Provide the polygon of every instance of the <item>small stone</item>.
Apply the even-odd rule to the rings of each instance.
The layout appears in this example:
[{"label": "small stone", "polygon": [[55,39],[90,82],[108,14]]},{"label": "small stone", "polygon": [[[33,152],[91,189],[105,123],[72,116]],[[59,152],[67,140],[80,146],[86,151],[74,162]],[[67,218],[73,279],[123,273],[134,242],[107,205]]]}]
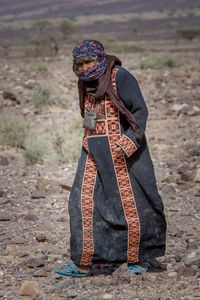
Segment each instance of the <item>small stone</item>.
[{"label": "small stone", "polygon": [[39,258],[29,258],[29,259],[24,261],[23,264],[27,266],[28,268],[43,267],[45,266],[43,265],[45,265],[43,260]]},{"label": "small stone", "polygon": [[24,84],[24,88],[25,87],[29,89],[33,89],[36,83],[37,82],[33,79],[31,79],[27,80]]},{"label": "small stone", "polygon": [[41,270],[37,270],[33,273],[33,277],[47,277],[47,275],[45,271]]},{"label": "small stone", "polygon": [[103,297],[103,299],[113,299],[113,296],[110,294],[104,294]]},{"label": "small stone", "polygon": [[180,255],[176,255],[175,257],[175,261],[178,262],[182,261],[181,260],[181,256]]},{"label": "small stone", "polygon": [[186,182],[191,180],[193,176],[193,175],[192,171],[184,171],[181,175],[181,180],[182,180]]},{"label": "small stone", "polygon": [[163,264],[156,259],[153,259],[149,261],[149,263],[153,268],[163,270],[167,270],[167,264]]},{"label": "small stone", "polygon": [[66,279],[64,279],[58,282],[58,283],[53,289],[53,291],[64,289],[68,288],[70,286],[74,285],[74,279],[68,278]]},{"label": "small stone", "polygon": [[196,174],[194,178],[194,182],[197,183],[199,183],[200,181],[200,168],[199,165],[196,171]]},{"label": "small stone", "polygon": [[182,276],[194,276],[196,274],[196,270],[194,270],[188,267],[182,266],[180,267],[176,270],[177,274],[179,277]]},{"label": "small stone", "polygon": [[39,296],[39,286],[37,282],[33,281],[24,281],[26,282],[22,282],[19,289],[19,295],[22,296]]},{"label": "small stone", "polygon": [[67,292],[67,298],[74,298],[78,296],[76,291],[68,289]]},{"label": "small stone", "polygon": [[177,273],[175,272],[170,272],[169,274],[168,272],[168,277],[173,277],[177,276]]},{"label": "small stone", "polygon": [[31,114],[31,110],[27,108],[23,108],[22,112],[24,116],[29,115],[27,114]]},{"label": "small stone", "polygon": [[120,267],[115,270],[112,274],[113,283],[123,282],[124,283],[130,283],[131,277],[131,272],[130,274],[129,269],[127,265],[128,264],[122,264]]},{"label": "small stone", "polygon": [[16,239],[12,239],[10,243],[13,244],[20,244],[18,245],[22,244],[25,244],[27,242],[26,239],[18,237],[14,238]]},{"label": "small stone", "polygon": [[183,284],[179,286],[178,289],[179,290],[183,290],[187,288],[188,287]]},{"label": "small stone", "polygon": [[3,98],[5,99],[9,99],[16,102],[18,104],[20,104],[20,102],[17,98],[17,97],[14,92],[10,89],[5,89],[3,92]]},{"label": "small stone", "polygon": [[24,220],[30,221],[34,221],[38,220],[38,217],[35,215],[31,213],[29,213],[24,216]]},{"label": "small stone", "polygon": [[193,252],[188,255],[185,260],[185,265],[188,267],[192,267],[190,266],[195,265],[200,266],[200,251],[196,252]]},{"label": "small stone", "polygon": [[184,112],[186,108],[187,109],[188,108],[188,104],[184,103],[185,104],[175,104],[172,106],[172,110],[176,112],[177,115],[179,115],[179,114]]},{"label": "small stone", "polygon": [[47,241],[47,238],[45,234],[41,234],[36,236],[36,240],[39,242],[43,242]]},{"label": "small stone", "polygon": [[155,282],[156,278],[156,275],[151,273],[142,273],[142,280],[144,281],[151,282]]},{"label": "small stone", "polygon": [[194,194],[195,197],[200,197],[200,189],[199,189],[195,191]]},{"label": "small stone", "polygon": [[25,252],[20,252],[19,255],[18,253],[19,257],[23,257],[21,258],[29,256],[29,254]]},{"label": "small stone", "polygon": [[0,221],[9,221],[11,217],[9,212],[4,211],[0,211]]},{"label": "small stone", "polygon": [[62,216],[58,218],[57,221],[58,222],[65,222],[66,221],[66,217],[64,216]]},{"label": "small stone", "polygon": [[1,156],[0,157],[0,165],[5,166],[9,165],[9,161],[8,161],[7,157]]},{"label": "small stone", "polygon": [[7,194],[5,194],[7,193],[1,190],[0,191],[0,198],[6,197]]},{"label": "small stone", "polygon": [[32,191],[31,198],[35,198],[36,199],[41,198],[45,198],[46,196],[46,192],[44,191],[38,190],[34,190],[36,191]]},{"label": "small stone", "polygon": [[36,258],[34,264],[35,267],[40,267],[38,268],[44,267],[45,263],[41,258]]}]

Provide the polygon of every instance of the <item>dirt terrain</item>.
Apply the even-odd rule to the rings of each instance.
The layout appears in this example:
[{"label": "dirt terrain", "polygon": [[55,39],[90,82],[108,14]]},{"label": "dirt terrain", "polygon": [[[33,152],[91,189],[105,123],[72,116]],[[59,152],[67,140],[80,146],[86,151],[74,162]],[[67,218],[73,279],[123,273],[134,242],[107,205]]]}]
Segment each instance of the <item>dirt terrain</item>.
[{"label": "dirt terrain", "polygon": [[[71,69],[71,55],[62,48],[56,57],[32,58],[1,57],[0,62],[0,118],[7,116],[28,121],[43,144],[46,151],[42,163],[26,165],[23,154],[23,148],[0,145],[0,299],[11,300],[27,299],[48,300],[74,299],[79,300],[127,299],[134,300],[200,299],[200,238],[199,234],[200,212],[200,146],[199,131],[200,109],[199,103],[200,87],[200,59],[197,50],[200,45],[200,40],[191,43],[159,42],[157,49],[162,56],[171,55],[175,60],[179,56],[182,64],[173,68],[163,66],[157,69],[152,67],[141,69],[141,63],[145,58],[143,53],[120,53],[124,66],[137,78],[148,107],[149,115],[146,134],[155,169],[159,191],[164,201],[168,226],[166,255],[153,262],[148,262],[149,272],[139,275],[130,275],[125,266],[92,266],[91,277],[76,279],[60,276],[53,271],[62,264],[70,262],[68,202],[69,194],[65,185],[71,185],[76,171],[78,155],[73,158],[72,154],[76,151],[78,146],[71,145],[68,150],[60,153],[62,159],[54,159],[55,149],[49,146],[55,132],[62,134],[65,141],[73,140],[70,130],[70,125],[79,126],[79,123],[73,123],[79,113],[76,85],[77,80]],[[38,85],[49,84],[57,84],[52,89],[62,89],[62,98],[69,104],[61,107],[56,104],[38,107],[31,102]],[[12,91],[15,97],[5,97],[5,91]],[[152,43],[145,43],[148,51],[156,46]],[[81,133],[78,133],[78,144],[81,144]],[[31,281],[28,286],[27,281]]]}]

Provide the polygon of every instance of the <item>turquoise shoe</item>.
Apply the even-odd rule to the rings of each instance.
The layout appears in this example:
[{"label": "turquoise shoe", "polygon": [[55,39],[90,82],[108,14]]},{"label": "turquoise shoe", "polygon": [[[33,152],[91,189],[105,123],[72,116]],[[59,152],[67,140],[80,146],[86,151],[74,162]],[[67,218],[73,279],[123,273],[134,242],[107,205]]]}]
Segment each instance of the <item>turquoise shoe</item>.
[{"label": "turquoise shoe", "polygon": [[55,271],[56,273],[68,276],[77,277],[77,278],[86,277],[88,276],[88,274],[84,274],[79,272],[77,268],[74,264],[68,264],[66,265],[62,265],[61,270],[57,270],[57,268]]},{"label": "turquoise shoe", "polygon": [[143,267],[140,266],[136,264],[128,264],[129,272],[129,273],[138,274],[143,272],[147,272],[148,270],[148,268],[143,266]]}]

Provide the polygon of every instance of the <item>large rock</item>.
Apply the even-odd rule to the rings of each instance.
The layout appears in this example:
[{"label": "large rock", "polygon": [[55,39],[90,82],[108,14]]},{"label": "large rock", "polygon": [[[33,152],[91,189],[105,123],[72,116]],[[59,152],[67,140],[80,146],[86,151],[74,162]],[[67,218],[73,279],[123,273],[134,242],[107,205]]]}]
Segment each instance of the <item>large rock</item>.
[{"label": "large rock", "polygon": [[191,267],[192,265],[196,265],[200,267],[200,251],[196,252],[193,252],[188,255],[185,260],[185,264],[187,267]]},{"label": "large rock", "polygon": [[22,296],[39,296],[39,286],[37,282],[35,281],[24,281],[26,282],[22,282],[22,284],[20,286],[19,291],[19,295]]}]

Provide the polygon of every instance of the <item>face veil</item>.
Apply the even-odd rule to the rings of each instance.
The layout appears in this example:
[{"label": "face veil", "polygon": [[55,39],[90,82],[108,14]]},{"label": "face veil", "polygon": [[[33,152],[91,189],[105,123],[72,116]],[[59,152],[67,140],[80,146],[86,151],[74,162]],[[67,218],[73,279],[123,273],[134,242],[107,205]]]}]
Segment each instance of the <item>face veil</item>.
[{"label": "face veil", "polygon": [[[92,40],[85,40],[80,43],[76,45],[73,51],[73,70],[79,79],[86,81],[91,81],[99,79],[105,72],[107,67],[106,56],[103,45],[96,41]],[[81,61],[94,58],[95,57],[96,62],[94,66],[85,71],[78,71],[76,67],[75,69],[75,64],[76,64],[80,61]]]}]

